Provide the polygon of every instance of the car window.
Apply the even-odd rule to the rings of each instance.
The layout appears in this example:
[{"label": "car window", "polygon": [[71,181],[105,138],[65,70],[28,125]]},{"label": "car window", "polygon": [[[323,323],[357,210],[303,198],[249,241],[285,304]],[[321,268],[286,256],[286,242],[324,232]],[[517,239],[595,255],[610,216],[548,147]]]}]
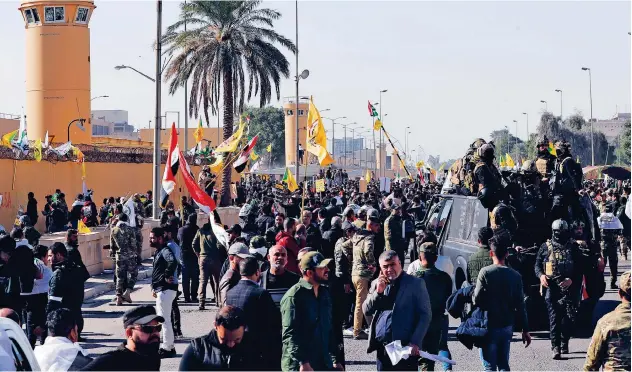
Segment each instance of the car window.
[{"label": "car window", "polygon": [[12,351],[15,363],[15,371],[33,371],[24,352],[17,341],[14,338],[10,337],[11,342],[12,346]]},{"label": "car window", "polygon": [[453,200],[449,199],[444,203],[444,204],[442,209],[440,215],[435,232],[438,241],[441,240],[441,235],[444,230],[446,226],[453,202]]},{"label": "car window", "polygon": [[441,199],[440,201],[432,206],[430,211],[428,221],[426,226],[426,230],[429,231],[435,232],[439,221],[439,214],[443,205],[444,205],[445,201],[445,199]]}]

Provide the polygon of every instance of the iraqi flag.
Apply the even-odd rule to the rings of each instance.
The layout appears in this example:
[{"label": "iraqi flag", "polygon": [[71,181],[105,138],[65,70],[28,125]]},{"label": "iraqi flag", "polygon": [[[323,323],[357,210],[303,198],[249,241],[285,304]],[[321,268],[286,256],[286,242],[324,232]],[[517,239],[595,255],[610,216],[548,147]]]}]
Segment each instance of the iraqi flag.
[{"label": "iraqi flag", "polygon": [[165,168],[162,180],[161,205],[164,208],[167,202],[168,197],[175,188],[176,182],[176,177],[180,164],[180,151],[178,147],[178,137],[175,122],[172,125],[168,151]]},{"label": "iraqi flag", "polygon": [[258,139],[258,135],[254,136],[242,150],[241,154],[238,159],[234,162],[233,166],[235,170],[239,173],[243,172],[250,157],[250,154],[253,150],[256,143]]},{"label": "iraqi flag", "polygon": [[195,180],[190,168],[182,152],[178,150],[180,161],[183,167],[182,177],[184,180],[185,185],[191,197],[199,207],[201,211],[210,214],[216,207],[214,200],[203,190],[199,186]]}]

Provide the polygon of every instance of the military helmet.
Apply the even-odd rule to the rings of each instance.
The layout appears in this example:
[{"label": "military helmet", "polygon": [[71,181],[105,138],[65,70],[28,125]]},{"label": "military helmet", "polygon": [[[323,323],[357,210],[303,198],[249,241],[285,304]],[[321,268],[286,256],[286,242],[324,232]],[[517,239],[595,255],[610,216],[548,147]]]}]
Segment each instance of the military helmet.
[{"label": "military helmet", "polygon": [[470,146],[471,148],[476,149],[480,148],[483,145],[487,143],[484,139],[480,138],[478,138],[474,140],[474,141]]},{"label": "military helmet", "polygon": [[557,152],[558,151],[569,152],[571,148],[571,144],[566,141],[562,140],[558,141],[557,141],[554,146]]},{"label": "military helmet", "polygon": [[568,231],[569,227],[567,222],[565,220],[561,219],[556,219],[552,224],[552,230],[555,231]]},{"label": "military helmet", "polygon": [[485,159],[492,159],[494,156],[494,146],[490,144],[483,144],[482,146],[478,148],[477,153],[478,157]]},{"label": "military helmet", "polygon": [[542,135],[538,137],[537,142],[537,147],[544,145],[548,146],[549,144],[549,140],[546,135]]},{"label": "military helmet", "polygon": [[528,160],[524,162],[521,168],[522,171],[525,172],[537,172],[537,170],[535,162],[532,160]]}]

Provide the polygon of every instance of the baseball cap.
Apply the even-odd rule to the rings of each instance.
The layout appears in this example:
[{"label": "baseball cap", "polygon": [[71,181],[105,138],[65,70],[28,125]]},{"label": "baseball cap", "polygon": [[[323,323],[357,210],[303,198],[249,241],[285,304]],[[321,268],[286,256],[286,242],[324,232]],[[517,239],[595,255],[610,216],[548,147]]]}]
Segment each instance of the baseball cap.
[{"label": "baseball cap", "polygon": [[156,313],[155,307],[151,305],[141,305],[129,310],[124,313],[123,318],[124,327],[127,328],[136,325],[146,325],[155,320],[160,323],[164,322],[164,318]]},{"label": "baseball cap", "polygon": [[345,232],[349,230],[356,230],[357,228],[354,224],[348,221],[344,221],[346,222],[343,222],[342,227],[343,231],[345,231]]},{"label": "baseball cap", "polygon": [[299,264],[299,268],[303,271],[313,269],[326,267],[330,263],[331,259],[325,259],[321,253],[317,252],[309,252],[302,256]]},{"label": "baseball cap", "polygon": [[424,242],[419,248],[419,253],[427,253],[437,255],[438,252],[435,243],[431,242]]},{"label": "baseball cap", "polygon": [[372,208],[367,211],[367,218],[370,219],[378,220],[379,223],[379,214],[378,210]]},{"label": "baseball cap", "polygon": [[626,271],[626,272],[622,274],[619,280],[619,289],[626,295],[628,299],[630,299],[631,293],[631,271]]},{"label": "baseball cap", "polygon": [[241,258],[252,257],[247,246],[243,243],[237,242],[230,246],[230,247],[228,251],[228,255],[236,255]]}]

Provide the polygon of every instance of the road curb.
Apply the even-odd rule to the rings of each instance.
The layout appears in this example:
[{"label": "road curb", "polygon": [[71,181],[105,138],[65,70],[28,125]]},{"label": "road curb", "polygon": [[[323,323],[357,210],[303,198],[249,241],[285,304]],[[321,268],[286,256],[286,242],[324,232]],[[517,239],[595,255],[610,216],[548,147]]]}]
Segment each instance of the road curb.
[{"label": "road curb", "polygon": [[[88,300],[103,294],[107,292],[113,291],[115,288],[114,282],[110,279],[92,279],[97,281],[102,282],[90,288],[84,290],[84,301]],[[151,277],[153,270],[152,268],[144,270],[139,270],[137,278],[138,281]]]}]

